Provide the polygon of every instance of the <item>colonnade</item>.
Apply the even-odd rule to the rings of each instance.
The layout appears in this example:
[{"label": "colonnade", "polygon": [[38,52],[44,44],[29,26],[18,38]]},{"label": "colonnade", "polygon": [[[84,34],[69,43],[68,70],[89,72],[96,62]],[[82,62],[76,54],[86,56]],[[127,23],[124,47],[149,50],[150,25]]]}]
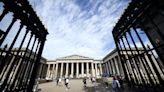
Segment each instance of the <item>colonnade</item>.
[{"label": "colonnade", "polygon": [[121,64],[121,62],[118,56],[115,56],[110,59],[108,60],[105,60],[103,64],[104,69],[104,73],[106,77],[107,76],[119,75],[123,76],[124,75],[123,72]]},{"label": "colonnade", "polygon": [[88,77],[95,77],[97,78],[101,76],[102,74],[102,66],[101,64],[103,63],[97,62],[54,62],[56,63],[47,64],[46,80],[47,79],[53,79],[59,77],[61,78],[62,77],[79,78]]}]

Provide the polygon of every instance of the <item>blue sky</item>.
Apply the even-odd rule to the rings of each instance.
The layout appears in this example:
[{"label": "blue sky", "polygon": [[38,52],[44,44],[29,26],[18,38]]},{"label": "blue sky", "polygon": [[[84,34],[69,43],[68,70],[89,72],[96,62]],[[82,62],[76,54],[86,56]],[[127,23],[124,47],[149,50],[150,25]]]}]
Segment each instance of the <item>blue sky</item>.
[{"label": "blue sky", "polygon": [[29,0],[37,14],[40,18],[48,30],[49,34],[47,37],[47,39],[43,53],[43,56],[48,59],[51,60],[61,57],[74,54],[82,55],[90,57],[97,59],[101,59],[102,58],[115,48],[115,47],[112,35],[112,29],[115,25],[119,18],[130,1],[128,0]]}]

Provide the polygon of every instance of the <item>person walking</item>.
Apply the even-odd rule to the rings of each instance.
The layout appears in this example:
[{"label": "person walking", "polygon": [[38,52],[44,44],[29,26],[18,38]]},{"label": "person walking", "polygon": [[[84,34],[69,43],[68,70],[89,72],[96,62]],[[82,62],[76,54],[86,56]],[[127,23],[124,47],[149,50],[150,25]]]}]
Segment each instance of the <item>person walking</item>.
[{"label": "person walking", "polygon": [[96,85],[96,81],[95,77],[92,78],[92,82],[94,86],[95,88],[97,84]]},{"label": "person walking", "polygon": [[69,81],[69,79],[67,78],[64,79],[66,90],[68,90],[69,89],[68,85]]},{"label": "person walking", "polygon": [[105,75],[105,77],[103,77],[103,82],[104,82],[106,87],[104,88],[108,88],[108,79]]},{"label": "person walking", "polygon": [[59,78],[56,78],[56,84],[58,87],[59,79]]},{"label": "person walking", "polygon": [[117,76],[117,80],[119,81],[120,85],[120,89],[121,91],[124,90],[123,85],[123,78],[121,76]]},{"label": "person walking", "polygon": [[113,88],[115,92],[121,92],[120,89],[120,85],[119,81],[118,81],[116,76],[113,76],[112,84],[112,88]]},{"label": "person walking", "polygon": [[62,85],[62,79],[61,78],[57,79],[59,80],[59,85]]},{"label": "person walking", "polygon": [[86,87],[86,78],[83,79],[84,87]]}]

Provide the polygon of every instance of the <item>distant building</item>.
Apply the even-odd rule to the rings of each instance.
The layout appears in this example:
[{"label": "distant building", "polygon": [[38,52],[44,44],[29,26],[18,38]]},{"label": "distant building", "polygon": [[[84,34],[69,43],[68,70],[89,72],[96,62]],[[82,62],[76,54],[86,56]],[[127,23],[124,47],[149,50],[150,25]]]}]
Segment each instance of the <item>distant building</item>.
[{"label": "distant building", "polygon": [[46,79],[49,80],[59,77],[61,78],[61,77],[78,78],[89,77],[93,77],[100,78],[102,74],[102,65],[101,67],[102,61],[100,60],[96,60],[88,57],[76,55],[70,55],[72,56],[68,56],[56,59],[56,60],[47,61],[47,67],[44,67],[43,71],[44,70],[48,71],[46,73]]}]

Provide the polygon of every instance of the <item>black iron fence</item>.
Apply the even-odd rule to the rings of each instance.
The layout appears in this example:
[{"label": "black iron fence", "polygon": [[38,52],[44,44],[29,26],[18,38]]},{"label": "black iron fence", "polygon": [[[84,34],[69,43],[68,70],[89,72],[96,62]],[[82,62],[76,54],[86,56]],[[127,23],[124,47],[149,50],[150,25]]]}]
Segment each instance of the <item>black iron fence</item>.
[{"label": "black iron fence", "polygon": [[48,33],[44,26],[39,19],[36,14],[27,0],[0,0],[0,6],[4,6],[0,8],[0,19],[0,92],[10,92],[12,91],[17,92],[21,91],[25,92],[28,91],[32,92],[37,78],[40,65],[40,60],[44,45],[46,38],[46,36]]},{"label": "black iron fence", "polygon": [[129,85],[147,88],[153,88],[153,91],[159,91],[158,88],[162,88],[163,85],[164,87],[164,1],[162,0],[132,0],[128,7],[112,31],[116,46],[119,54],[121,58],[121,61],[126,79]]}]

